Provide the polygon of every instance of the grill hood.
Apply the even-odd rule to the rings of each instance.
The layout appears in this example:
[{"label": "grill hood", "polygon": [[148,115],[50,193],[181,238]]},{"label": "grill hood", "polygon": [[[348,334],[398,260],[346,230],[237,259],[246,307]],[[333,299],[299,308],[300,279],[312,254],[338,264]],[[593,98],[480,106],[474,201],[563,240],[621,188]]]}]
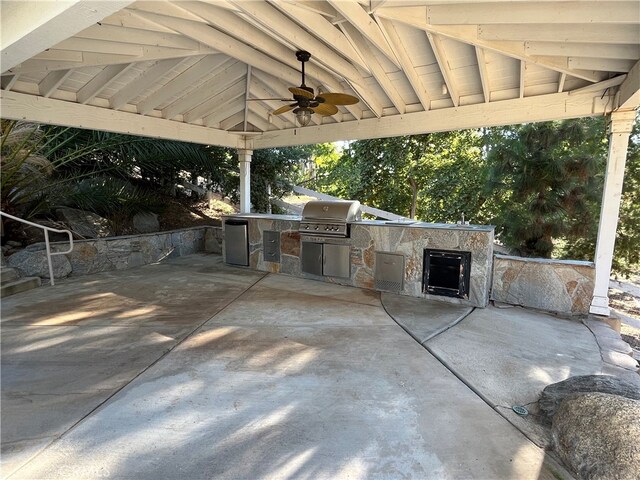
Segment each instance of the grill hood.
[{"label": "grill hood", "polygon": [[337,201],[309,201],[304,207],[302,214],[303,221],[318,220],[337,222],[348,222],[360,220],[360,203],[357,201],[339,200]]},{"label": "grill hood", "polygon": [[300,228],[301,233],[313,234],[315,235],[348,236],[349,231],[347,223],[357,221],[361,219],[360,205],[359,201],[348,201],[344,200],[328,201],[310,201],[304,206]]}]

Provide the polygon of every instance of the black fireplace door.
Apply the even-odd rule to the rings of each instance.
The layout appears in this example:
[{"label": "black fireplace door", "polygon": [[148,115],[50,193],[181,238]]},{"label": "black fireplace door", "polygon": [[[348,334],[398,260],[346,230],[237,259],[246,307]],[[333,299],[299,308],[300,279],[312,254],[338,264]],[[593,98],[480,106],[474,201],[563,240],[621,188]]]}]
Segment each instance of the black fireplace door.
[{"label": "black fireplace door", "polygon": [[423,287],[423,293],[468,299],[469,295],[471,252],[466,252],[445,250],[425,249],[424,254]]}]

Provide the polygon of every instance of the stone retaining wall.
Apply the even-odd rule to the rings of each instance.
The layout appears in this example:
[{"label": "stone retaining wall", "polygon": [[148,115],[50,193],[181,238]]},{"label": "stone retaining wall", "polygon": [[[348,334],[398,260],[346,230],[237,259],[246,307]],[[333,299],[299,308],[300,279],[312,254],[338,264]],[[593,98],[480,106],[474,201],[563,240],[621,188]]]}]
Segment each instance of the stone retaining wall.
[{"label": "stone retaining wall", "polygon": [[[69,254],[53,257],[55,278],[71,275],[82,275],[115,270],[122,270],[157,262],[164,258],[171,258],[200,252],[221,253],[222,237],[222,227],[196,227],[192,228],[155,233],[74,241],[74,250]],[[32,245],[8,258],[9,264],[17,269],[24,275],[48,277],[44,242]],[[68,242],[52,242],[52,251],[66,250]],[[30,267],[35,271],[28,271]]]},{"label": "stone retaining wall", "polygon": [[595,267],[593,262],[515,257],[503,255],[494,255],[494,266],[491,296],[492,300],[505,303],[560,313],[569,314],[584,314],[588,312],[594,289]]}]

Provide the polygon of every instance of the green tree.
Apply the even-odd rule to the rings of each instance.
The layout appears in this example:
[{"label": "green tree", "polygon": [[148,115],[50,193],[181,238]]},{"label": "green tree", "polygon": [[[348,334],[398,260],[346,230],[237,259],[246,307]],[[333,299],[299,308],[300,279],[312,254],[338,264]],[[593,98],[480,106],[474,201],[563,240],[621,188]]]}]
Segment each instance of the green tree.
[{"label": "green tree", "polygon": [[494,129],[490,137],[488,159],[491,166],[488,184],[488,193],[492,195],[499,211],[494,219],[499,237],[509,246],[528,256],[550,257],[554,249],[554,240],[561,238],[572,241],[592,236],[595,223],[594,206],[599,201],[601,189],[602,152],[605,147],[605,138],[602,124],[589,119],[580,119],[560,122],[535,123]]},{"label": "green tree", "polygon": [[316,187],[325,193],[340,197],[357,199],[366,204],[402,215],[437,222],[460,220],[462,213],[479,221],[485,197],[481,194],[486,172],[481,152],[482,138],[478,130],[460,131],[357,141],[351,143],[341,157],[330,156],[319,164]]}]

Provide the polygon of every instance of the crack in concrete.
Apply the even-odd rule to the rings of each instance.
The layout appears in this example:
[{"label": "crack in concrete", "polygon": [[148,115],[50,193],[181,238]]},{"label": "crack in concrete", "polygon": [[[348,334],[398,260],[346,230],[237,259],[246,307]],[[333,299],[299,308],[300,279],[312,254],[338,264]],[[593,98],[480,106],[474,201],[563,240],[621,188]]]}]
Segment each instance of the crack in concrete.
[{"label": "crack in concrete", "polygon": [[27,465],[74,429],[86,419],[110,401],[115,396],[163,359],[177,347],[183,343],[211,320],[223,312],[233,303],[244,295],[261,281],[270,274],[264,273],[263,275],[224,305],[219,311],[199,324],[185,336],[166,351],[159,357],[116,390],[63,432],[59,434],[42,438],[53,438],[51,442],[45,446],[32,456],[6,478],[11,478],[26,467]]}]

